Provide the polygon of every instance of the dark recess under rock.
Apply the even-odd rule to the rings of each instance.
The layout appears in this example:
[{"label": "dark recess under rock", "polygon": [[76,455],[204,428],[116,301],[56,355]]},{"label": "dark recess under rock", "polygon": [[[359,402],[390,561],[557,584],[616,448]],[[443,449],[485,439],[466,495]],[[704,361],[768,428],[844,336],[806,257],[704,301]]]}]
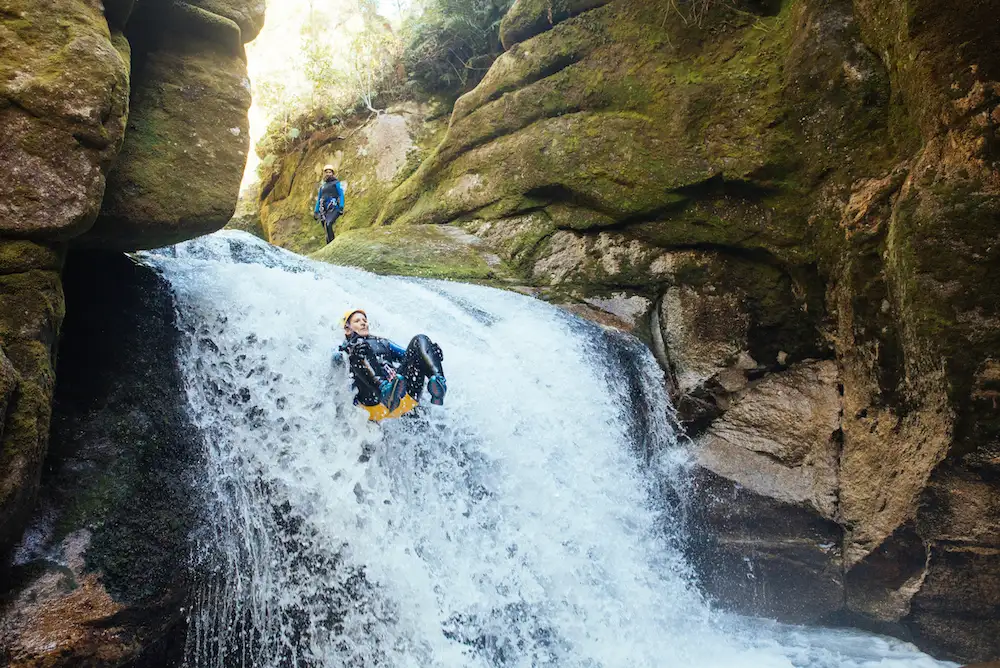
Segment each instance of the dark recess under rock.
[{"label": "dark recess under rock", "polygon": [[[44,665],[71,665],[115,655],[115,666],[178,666],[183,658],[186,610],[194,577],[189,566],[190,541],[198,529],[203,505],[197,482],[203,450],[201,435],[189,421],[182,380],[174,357],[179,333],[175,325],[174,303],[166,281],[121,253],[79,252],[69,256],[64,276],[68,312],[60,345],[50,450],[42,481],[42,490],[29,534],[34,534],[33,546],[21,546],[19,562],[11,571],[12,591],[1,593],[6,601],[17,601],[22,592],[56,569],[63,573],[62,595],[52,595],[25,615],[23,600],[0,613],[0,628],[18,617],[41,619],[72,606],[64,599],[81,593],[84,579],[93,573],[114,604],[108,617],[79,619],[59,613],[60,627],[50,632],[54,643],[67,636],[66,628],[81,629],[88,641],[67,643],[40,657],[14,636],[9,658],[14,664],[53,659]],[[71,572],[58,562],[67,536],[80,531],[90,532],[82,569]]]}]

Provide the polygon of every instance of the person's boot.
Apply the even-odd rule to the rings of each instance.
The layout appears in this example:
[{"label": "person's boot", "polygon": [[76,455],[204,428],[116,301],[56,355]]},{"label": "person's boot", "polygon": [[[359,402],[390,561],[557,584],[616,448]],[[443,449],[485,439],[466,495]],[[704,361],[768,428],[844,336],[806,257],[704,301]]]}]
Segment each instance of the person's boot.
[{"label": "person's boot", "polygon": [[444,398],[447,391],[446,380],[444,376],[439,374],[431,376],[428,380],[427,385],[427,389],[431,396],[431,403],[435,405],[443,405]]},{"label": "person's boot", "polygon": [[383,381],[380,387],[381,393],[381,403],[391,412],[397,409],[400,403],[407,392],[407,384],[405,379],[401,376],[397,376],[391,381]]}]

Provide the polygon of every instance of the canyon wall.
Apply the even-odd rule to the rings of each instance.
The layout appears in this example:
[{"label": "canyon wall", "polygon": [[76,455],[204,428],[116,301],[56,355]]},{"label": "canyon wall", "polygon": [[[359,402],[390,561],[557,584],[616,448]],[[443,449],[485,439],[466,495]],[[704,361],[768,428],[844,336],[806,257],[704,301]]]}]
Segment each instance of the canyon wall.
[{"label": "canyon wall", "polygon": [[1000,656],[1000,477],[1000,297],[1000,144],[1000,69],[995,0],[945,5],[922,0],[793,0],[739,4],[664,3],[641,0],[518,0],[501,27],[506,51],[475,90],[458,100],[444,140],[383,206],[377,223],[402,228],[425,224],[459,226],[492,249],[526,286],[607,311],[649,341],[667,370],[680,417],[693,437],[696,462],[692,511],[697,563],[708,592],[737,610],[797,621],[858,624],[910,638],[939,655],[978,659]]},{"label": "canyon wall", "polygon": [[[43,465],[49,452],[50,419],[56,383],[57,344],[65,312],[64,281],[75,281],[66,291],[101,290],[100,270],[114,258],[97,259],[92,269],[62,276],[66,255],[82,248],[117,251],[156,247],[222,228],[231,216],[249,146],[247,112],[251,100],[243,47],[262,28],[264,0],[109,0],[103,4],[94,0],[0,0],[0,180],[5,185],[0,191],[0,409],[4,416],[0,454],[0,551],[6,564],[38,501]],[[122,616],[121,592],[112,590],[114,565],[90,554],[89,528],[122,497],[95,495],[87,517],[76,517],[72,540],[61,530],[50,536],[52,550],[63,550],[81,589],[68,588],[48,568],[20,570],[9,596],[33,595],[36,607],[6,610],[0,621],[4,659],[14,665],[87,660],[123,662],[138,651],[134,636],[115,639],[107,628]],[[52,448],[70,460],[106,460],[110,453],[99,450],[117,437],[109,432],[95,455],[76,432],[55,429]],[[117,448],[140,442],[121,432]]]}]

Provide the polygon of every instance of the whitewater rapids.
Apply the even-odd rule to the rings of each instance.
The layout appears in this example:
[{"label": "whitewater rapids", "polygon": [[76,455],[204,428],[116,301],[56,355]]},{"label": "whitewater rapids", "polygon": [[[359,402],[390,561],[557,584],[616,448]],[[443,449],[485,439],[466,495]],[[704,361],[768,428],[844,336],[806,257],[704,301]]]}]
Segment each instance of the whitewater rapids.
[{"label": "whitewater rapids", "polygon": [[[655,668],[925,668],[943,665],[902,642],[858,633],[786,626],[719,613],[700,594],[682,551],[685,454],[668,420],[668,401],[656,362],[641,344],[528,297],[485,287],[429,280],[381,277],[358,270],[315,263],[238,232],[225,232],[138,257],[159,270],[172,285],[185,344],[177,353],[193,420],[206,436],[208,467],[202,481],[209,499],[208,527],[194,539],[193,560],[204,576],[190,621],[186,663],[190,666],[298,666]],[[347,372],[330,360],[342,336],[338,319],[347,308],[366,308],[374,332],[404,345],[418,332],[441,344],[449,388],[445,407],[423,406],[419,416],[374,425],[352,404]]]}]

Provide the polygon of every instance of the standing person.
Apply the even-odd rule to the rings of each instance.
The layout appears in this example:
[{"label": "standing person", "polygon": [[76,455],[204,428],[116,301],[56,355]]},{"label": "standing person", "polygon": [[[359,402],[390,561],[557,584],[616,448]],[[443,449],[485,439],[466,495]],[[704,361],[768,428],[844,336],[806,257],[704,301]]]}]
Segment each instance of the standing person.
[{"label": "standing person", "polygon": [[343,323],[345,340],[338,350],[339,359],[346,355],[357,392],[355,401],[367,410],[372,420],[380,420],[386,417],[397,417],[417,406],[423,392],[425,380],[432,404],[442,405],[447,388],[442,365],[443,355],[440,347],[423,334],[415,335],[405,350],[391,341],[370,334],[366,313],[361,309],[353,309],[344,314]]},{"label": "standing person", "polygon": [[323,178],[318,188],[314,210],[314,218],[321,222],[326,232],[327,244],[334,240],[334,226],[337,220],[344,212],[344,189],[342,184],[335,175],[333,165],[327,164],[323,170]]}]

